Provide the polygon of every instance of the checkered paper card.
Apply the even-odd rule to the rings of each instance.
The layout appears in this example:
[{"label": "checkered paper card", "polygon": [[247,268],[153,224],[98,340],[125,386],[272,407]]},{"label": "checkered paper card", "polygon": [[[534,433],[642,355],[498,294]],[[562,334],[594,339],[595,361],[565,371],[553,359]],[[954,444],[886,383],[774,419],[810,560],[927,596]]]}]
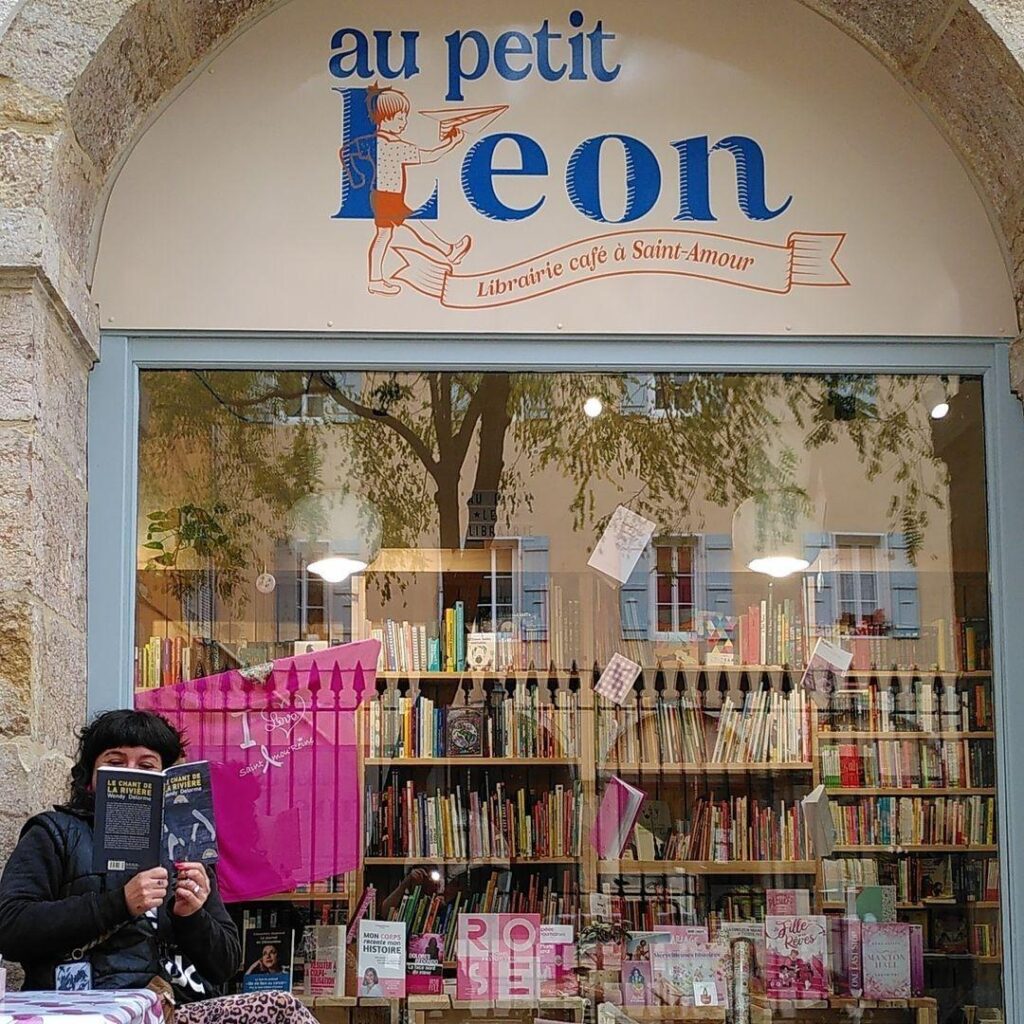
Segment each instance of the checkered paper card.
[{"label": "checkered paper card", "polygon": [[641,671],[641,666],[620,654],[616,652],[609,661],[595,685],[596,692],[621,705],[631,690]]}]

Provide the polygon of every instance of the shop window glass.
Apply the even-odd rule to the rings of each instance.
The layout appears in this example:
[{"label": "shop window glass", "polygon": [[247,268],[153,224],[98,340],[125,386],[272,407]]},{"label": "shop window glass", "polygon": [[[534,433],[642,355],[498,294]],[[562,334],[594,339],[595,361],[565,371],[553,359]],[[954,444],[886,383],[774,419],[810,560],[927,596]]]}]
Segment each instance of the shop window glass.
[{"label": "shop window glass", "polygon": [[[580,1021],[741,1019],[746,1004],[756,1020],[869,1018],[959,1024],[964,1007],[1001,1008],[1001,919],[988,566],[981,383],[973,378],[831,374],[386,372],[360,371],[142,371],[135,677],[139,705],[209,707],[193,737],[193,752],[224,751],[228,732],[261,794],[253,813],[274,816],[280,890],[233,908],[248,936],[276,927],[294,938],[293,987],[315,1005],[331,955],[329,926],[364,918],[407,925],[410,985],[464,997],[463,1010],[486,1017],[521,984],[511,1014]],[[478,913],[524,914],[525,947],[513,955]],[[329,665],[359,642],[377,659],[332,675]],[[363,982],[356,936],[340,985],[352,997]],[[420,1024],[438,1008],[410,991],[404,1010]],[[301,783],[288,763],[305,752],[313,770]],[[283,665],[281,689],[269,693],[267,662]],[[938,390],[950,401],[946,418],[929,416]],[[325,752],[348,742],[349,761]]]}]

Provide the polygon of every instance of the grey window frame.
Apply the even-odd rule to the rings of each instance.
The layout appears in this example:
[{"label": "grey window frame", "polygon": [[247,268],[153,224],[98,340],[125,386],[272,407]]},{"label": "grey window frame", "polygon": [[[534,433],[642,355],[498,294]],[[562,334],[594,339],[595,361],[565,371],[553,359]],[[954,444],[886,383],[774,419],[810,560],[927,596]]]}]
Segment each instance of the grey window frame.
[{"label": "grey window frame", "polygon": [[804,337],[592,336],[539,335],[279,334],[148,332],[105,334],[102,340],[102,358],[92,373],[89,392],[88,635],[88,702],[90,712],[130,705],[132,698],[139,374],[144,369],[206,368],[447,370],[622,371],[635,374],[668,372],[865,373],[971,374],[983,379],[991,616],[996,723],[1000,868],[1003,881],[1002,920],[1005,1019],[1024,1020],[1024,814],[1013,814],[1010,779],[1024,778],[1024,701],[1008,699],[1011,667],[1024,664],[1024,628],[1012,628],[1011,613],[1024,607],[1024,545],[1021,541],[1019,508],[1024,507],[1024,415],[1010,388],[1009,339]]}]

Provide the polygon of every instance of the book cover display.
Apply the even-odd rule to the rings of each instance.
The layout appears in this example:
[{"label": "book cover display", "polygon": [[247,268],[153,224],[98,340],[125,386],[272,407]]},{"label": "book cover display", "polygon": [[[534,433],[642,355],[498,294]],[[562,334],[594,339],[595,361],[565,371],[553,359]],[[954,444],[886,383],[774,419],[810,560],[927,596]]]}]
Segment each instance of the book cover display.
[{"label": "book cover display", "polygon": [[467,707],[456,707],[448,711],[447,726],[447,752],[450,757],[473,756],[481,756],[483,752],[483,712],[481,708]]},{"label": "book cover display", "polygon": [[406,990],[409,995],[431,994],[439,994],[443,991],[444,935],[436,932],[428,932],[409,936],[406,972]]},{"label": "book cover display", "polygon": [[244,961],[242,987],[242,992],[291,991],[292,984],[293,936],[290,928],[252,928],[246,931],[244,937]]},{"label": "book cover display", "polygon": [[463,913],[458,916],[456,993],[458,999],[477,1000],[499,999],[512,1001],[536,999],[539,991],[538,962],[540,939],[540,916],[536,914],[489,914]]},{"label": "book cover display", "polygon": [[95,823],[94,870],[124,872],[130,875],[161,865],[170,868],[177,862],[189,861],[212,865],[218,861],[217,834],[214,816],[209,764],[204,761],[173,766],[160,773],[123,768],[99,768],[97,775]]},{"label": "book cover display", "polygon": [[379,997],[388,998],[403,998],[406,993],[406,925],[404,921],[388,922],[362,918],[358,925],[357,996],[367,998]]},{"label": "book cover display", "polygon": [[305,965],[306,979],[306,994],[314,996],[341,996],[345,994],[346,956],[346,927],[342,925],[314,925],[309,929],[311,940],[308,958]]},{"label": "book cover display", "polygon": [[765,921],[766,941],[766,993],[769,998],[799,1001],[814,1001],[827,999],[829,992],[827,965],[828,959],[827,918],[816,915],[768,916]]},{"label": "book cover display", "polygon": [[911,997],[911,934],[909,925],[901,923],[881,923],[865,922],[862,927],[862,964],[864,997],[870,999],[903,999]]},{"label": "book cover display", "polygon": [[573,925],[564,924],[541,924],[540,929],[540,938],[538,951],[539,990],[541,998],[563,998],[577,995],[579,991],[579,979],[575,972],[576,960],[576,950]]},{"label": "book cover display", "polygon": [[642,791],[614,775],[608,780],[591,832],[591,841],[599,857],[612,859],[621,856],[647,796]]}]

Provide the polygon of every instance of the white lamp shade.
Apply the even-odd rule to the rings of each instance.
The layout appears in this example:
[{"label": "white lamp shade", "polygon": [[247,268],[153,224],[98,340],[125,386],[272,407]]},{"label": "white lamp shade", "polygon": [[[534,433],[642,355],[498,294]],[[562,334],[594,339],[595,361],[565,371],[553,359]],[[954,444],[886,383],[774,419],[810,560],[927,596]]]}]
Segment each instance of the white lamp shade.
[{"label": "white lamp shade", "polygon": [[805,535],[811,528],[810,517],[803,511],[792,511],[793,497],[776,491],[745,500],[736,510],[733,520],[733,547],[737,557],[748,570],[778,578],[784,578],[807,569],[810,565],[804,551]]},{"label": "white lamp shade", "polygon": [[375,505],[358,496],[347,492],[336,491],[307,495],[292,507],[289,520],[292,541],[301,544],[328,548],[326,554],[309,565],[308,570],[332,583],[341,582],[355,573],[364,571],[379,554],[382,537],[382,519]]}]

